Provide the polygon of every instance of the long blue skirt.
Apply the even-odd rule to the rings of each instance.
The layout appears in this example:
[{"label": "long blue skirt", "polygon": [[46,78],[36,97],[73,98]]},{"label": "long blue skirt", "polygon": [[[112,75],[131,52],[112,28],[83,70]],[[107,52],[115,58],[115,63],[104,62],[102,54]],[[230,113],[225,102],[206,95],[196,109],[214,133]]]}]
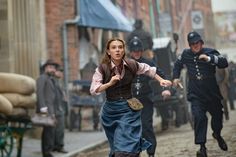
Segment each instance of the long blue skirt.
[{"label": "long blue skirt", "polygon": [[151,143],[142,138],[141,116],[141,111],[133,111],[128,105],[127,101],[125,100],[121,100],[117,101],[106,101],[101,112],[101,118],[102,124],[110,146],[110,157],[115,152],[121,152],[138,153],[146,149],[151,146]]}]

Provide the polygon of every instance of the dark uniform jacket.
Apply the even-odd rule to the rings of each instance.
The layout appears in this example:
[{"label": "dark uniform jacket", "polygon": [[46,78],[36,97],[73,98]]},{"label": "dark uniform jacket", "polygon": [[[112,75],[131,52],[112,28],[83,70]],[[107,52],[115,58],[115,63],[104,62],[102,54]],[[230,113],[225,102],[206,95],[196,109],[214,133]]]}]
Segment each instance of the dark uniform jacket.
[{"label": "dark uniform jacket", "polygon": [[[152,88],[150,82],[152,79],[148,76],[143,74],[141,75],[136,75],[136,76],[132,83],[132,93],[134,97],[138,97],[137,98],[150,96],[152,92]],[[142,57],[136,61],[140,63],[145,63],[151,66],[152,67],[156,67],[156,73],[162,77],[163,78],[165,78],[163,71],[157,66],[156,66],[154,62],[148,59]],[[160,88],[162,89],[161,86]],[[157,81],[156,83],[158,83]]]},{"label": "dark uniform jacket", "polygon": [[[228,65],[226,58],[222,57],[218,51],[214,49],[208,48],[203,48],[200,53],[195,54],[189,49],[185,49],[182,54],[177,60],[175,63],[173,71],[173,78],[179,78],[181,70],[184,66],[185,65],[187,69],[187,73],[189,78],[188,89],[188,100],[190,101],[195,98],[200,99],[204,101],[214,101],[214,99],[222,99],[216,80],[215,74],[216,70],[216,66],[219,68],[226,68]],[[198,58],[200,54],[205,54],[211,58],[210,62],[203,61]]]},{"label": "dark uniform jacket", "polygon": [[36,90],[37,98],[37,105],[36,112],[38,113],[40,112],[40,108],[44,107],[48,107],[48,113],[51,114],[55,114],[55,101],[56,97],[55,86],[54,82],[53,77],[46,74],[42,74],[37,80],[36,82],[37,84],[37,92]]}]

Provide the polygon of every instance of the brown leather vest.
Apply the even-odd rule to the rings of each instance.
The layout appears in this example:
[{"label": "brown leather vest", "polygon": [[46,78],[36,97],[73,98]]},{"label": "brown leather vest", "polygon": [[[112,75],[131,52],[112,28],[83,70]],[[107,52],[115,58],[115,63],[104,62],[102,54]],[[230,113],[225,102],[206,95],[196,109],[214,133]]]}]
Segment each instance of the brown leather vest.
[{"label": "brown leather vest", "polygon": [[[106,96],[107,100],[111,100],[112,101],[122,99],[127,99],[132,97],[131,87],[132,81],[134,78],[136,74],[137,68],[139,67],[133,67],[137,65],[136,62],[128,60],[129,61],[125,61],[128,63],[128,66],[125,65],[124,67],[125,69],[125,74],[123,78],[118,82],[114,85],[110,87],[106,90]],[[104,69],[104,66],[100,66],[101,71],[103,75],[103,83],[105,83],[109,82],[111,78],[113,73],[111,69],[106,67]]]},{"label": "brown leather vest", "polygon": [[125,66],[125,74],[123,78],[118,82],[114,85],[110,87],[106,90],[106,96],[108,100],[114,100],[123,99],[127,99],[132,97],[131,91],[131,87],[132,81],[134,77],[133,73],[132,72],[129,68]]}]

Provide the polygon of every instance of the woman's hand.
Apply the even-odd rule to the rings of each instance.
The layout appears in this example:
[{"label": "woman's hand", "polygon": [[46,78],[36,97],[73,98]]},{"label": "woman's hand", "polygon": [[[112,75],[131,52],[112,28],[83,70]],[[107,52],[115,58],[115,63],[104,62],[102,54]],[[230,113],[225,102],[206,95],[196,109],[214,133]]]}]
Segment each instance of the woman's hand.
[{"label": "woman's hand", "polygon": [[112,76],[111,80],[109,82],[110,86],[114,85],[115,84],[119,81],[120,81],[121,77],[120,75],[115,75],[113,76]]},{"label": "woman's hand", "polygon": [[104,91],[111,86],[115,84],[121,79],[120,75],[114,75],[109,82],[102,85],[98,88],[97,88],[96,92],[98,93],[99,92],[103,92]]},{"label": "woman's hand", "polygon": [[172,85],[172,82],[168,80],[164,80],[164,79],[160,81],[160,85],[164,87],[168,87]]}]

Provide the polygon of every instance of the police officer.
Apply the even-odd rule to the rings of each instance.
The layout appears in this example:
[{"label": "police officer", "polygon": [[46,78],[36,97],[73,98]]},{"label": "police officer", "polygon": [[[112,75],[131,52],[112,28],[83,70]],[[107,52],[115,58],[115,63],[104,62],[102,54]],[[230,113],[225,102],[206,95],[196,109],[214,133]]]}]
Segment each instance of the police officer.
[{"label": "police officer", "polygon": [[153,50],[152,52],[153,42],[152,37],[150,33],[144,29],[144,27],[142,19],[136,19],[134,25],[133,24],[134,29],[127,37],[127,38],[126,42],[129,43],[130,43],[130,42],[135,36],[137,37],[141,40],[143,47],[142,57],[143,55],[145,58],[149,58],[149,59],[153,58]]},{"label": "police officer", "polygon": [[[150,96],[152,92],[149,82],[150,82],[151,78],[145,75],[137,75],[132,84],[132,90],[133,96],[137,98],[141,101],[144,106],[144,107],[141,114],[142,126],[143,130],[142,132],[142,136],[147,140],[152,143],[152,146],[147,149],[147,154],[148,152],[149,157],[154,157],[156,146],[156,141],[155,134],[153,130],[153,102],[151,101]],[[136,36],[128,42],[128,47],[130,52],[131,58],[136,60],[137,62],[141,63],[145,63],[151,66],[155,66],[155,64],[150,60],[146,59],[142,57],[143,47],[141,40]],[[171,94],[169,90],[164,90],[161,95],[165,98],[169,97]],[[157,67],[157,74],[164,78],[163,72],[161,71],[159,67]]]},{"label": "police officer", "polygon": [[219,88],[216,81],[215,75],[216,67],[221,68],[226,68],[228,65],[227,59],[220,55],[220,54],[217,50],[203,47],[204,42],[201,37],[197,32],[194,31],[189,33],[187,37],[190,49],[185,49],[175,63],[173,71],[173,85],[177,86],[180,82],[179,78],[181,70],[185,65],[187,68],[187,73],[189,77],[188,90],[188,99],[191,103],[191,108],[194,119],[194,126],[195,144],[200,144],[200,149],[197,153],[197,157],[207,157],[207,150],[205,145],[206,141],[206,136],[208,123],[208,119],[205,112],[209,112],[212,118],[211,121],[211,125],[213,132],[213,136],[218,142],[219,147],[223,150],[227,152],[227,145],[221,135],[221,131],[223,127],[223,115],[222,106],[221,102],[222,98]]}]

